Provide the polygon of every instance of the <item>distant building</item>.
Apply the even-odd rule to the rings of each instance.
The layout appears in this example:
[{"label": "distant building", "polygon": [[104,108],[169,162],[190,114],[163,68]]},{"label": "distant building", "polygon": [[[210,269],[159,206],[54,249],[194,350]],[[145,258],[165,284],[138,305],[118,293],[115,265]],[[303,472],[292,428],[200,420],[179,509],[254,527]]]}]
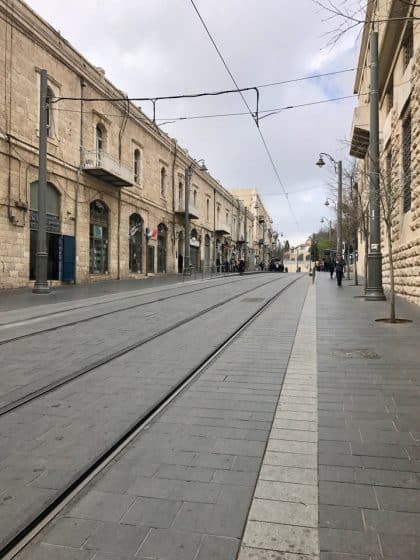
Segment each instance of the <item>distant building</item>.
[{"label": "distant building", "polygon": [[309,271],[310,266],[311,248],[311,241],[309,240],[295,246],[291,246],[288,252],[284,254],[283,260],[285,268],[286,266],[289,272],[296,272],[297,269],[300,268],[302,273],[303,272]]},{"label": "distant building", "polygon": [[265,267],[268,267],[272,256],[273,246],[273,233],[272,220],[258,192],[255,188],[236,188],[229,191],[241,201],[247,211],[251,213],[255,218],[252,222],[247,225],[247,236],[245,240],[249,259],[251,267],[260,265],[259,263],[264,262]]},{"label": "distant building", "polygon": [[[382,189],[386,189],[396,195],[392,220],[392,241],[395,269],[396,292],[420,305],[420,91],[420,3],[397,0],[368,0],[366,22],[363,32],[354,92],[359,95],[359,104],[355,110],[352,128],[350,154],[358,159],[357,186],[362,194],[366,209],[368,204],[369,144],[370,101],[369,96],[370,78],[369,39],[372,20],[378,20],[379,44],[380,143],[380,156]],[[385,287],[389,284],[389,260],[385,228],[382,227],[383,278]],[[363,233],[359,234],[359,260],[363,260],[365,251]]]}]

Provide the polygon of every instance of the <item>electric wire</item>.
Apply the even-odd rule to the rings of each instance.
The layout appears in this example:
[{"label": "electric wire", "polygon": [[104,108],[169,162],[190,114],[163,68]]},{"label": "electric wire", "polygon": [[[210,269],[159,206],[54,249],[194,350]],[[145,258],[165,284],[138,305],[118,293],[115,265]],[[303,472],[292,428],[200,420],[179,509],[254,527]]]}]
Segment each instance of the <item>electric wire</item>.
[{"label": "electric wire", "polygon": [[242,99],[254,121],[257,126],[258,132],[270,162],[278,181],[287,201],[292,216],[293,216],[296,225],[299,229],[299,224],[296,217],[284,186],[270,150],[263,134],[259,126],[258,120],[256,118],[253,114],[238,84],[217,45],[208,28],[195,3],[194,0],[190,0],[191,3],[205,30],[218,54],[225,68],[236,87]]}]

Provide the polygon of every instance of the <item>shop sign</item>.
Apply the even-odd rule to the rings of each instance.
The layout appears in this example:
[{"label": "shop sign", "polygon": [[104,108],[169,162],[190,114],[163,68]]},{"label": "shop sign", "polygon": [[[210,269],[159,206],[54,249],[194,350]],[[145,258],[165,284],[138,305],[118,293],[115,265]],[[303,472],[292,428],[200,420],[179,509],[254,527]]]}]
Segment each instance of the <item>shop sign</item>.
[{"label": "shop sign", "polygon": [[[46,213],[46,231],[49,233],[60,233],[60,220],[59,216],[54,215]],[[38,230],[39,226],[38,221],[38,211],[34,210],[30,210],[30,229],[34,230]]]},{"label": "shop sign", "polygon": [[190,246],[196,247],[200,247],[200,242],[195,238],[191,238],[190,241]]}]

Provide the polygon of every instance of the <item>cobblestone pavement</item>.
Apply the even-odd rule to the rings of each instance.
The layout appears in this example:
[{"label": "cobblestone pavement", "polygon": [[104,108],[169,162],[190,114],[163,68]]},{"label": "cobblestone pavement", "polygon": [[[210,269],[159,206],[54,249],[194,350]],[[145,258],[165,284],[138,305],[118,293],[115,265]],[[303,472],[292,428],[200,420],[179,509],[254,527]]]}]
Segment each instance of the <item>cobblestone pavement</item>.
[{"label": "cobblestone pavement", "polygon": [[65,284],[51,288],[50,294],[32,294],[32,288],[22,288],[11,290],[0,290],[0,312],[4,312],[27,309],[31,307],[42,307],[57,303],[71,302],[104,296],[122,294],[133,291],[141,291],[168,286],[179,284],[212,280],[229,277],[237,277],[238,273],[224,273],[212,274],[210,279],[208,273],[204,279],[200,273],[185,277],[179,274],[168,274],[118,280],[108,280],[86,284]]},{"label": "cobblestone pavement", "polygon": [[[0,452],[0,540],[7,540],[16,528],[38,511],[74,479],[77,474],[93,461],[158,400],[220,344],[259,308],[262,303],[296,278],[285,275],[272,276],[267,286],[265,277],[245,279],[234,285],[228,284],[185,300],[181,297],[159,305],[155,310],[164,326],[179,313],[183,316],[231,295],[236,295],[244,288],[255,287],[251,297],[238,298],[209,313],[203,315],[169,333],[114,360],[9,414],[0,418],[1,441]],[[100,343],[106,349],[110,344],[104,335],[97,341],[102,331],[99,326],[92,332],[85,331],[85,342],[78,347],[71,345],[67,364],[70,369],[76,361],[71,356],[72,350],[81,361],[90,347]],[[131,330],[126,314],[117,322],[113,319],[108,336],[114,339]],[[302,297],[306,282],[302,279],[288,289],[282,299],[293,298],[297,303]],[[49,352],[44,352],[46,360],[51,359],[48,371],[55,372],[58,367],[59,354],[64,352],[61,338],[56,360],[52,360]],[[21,352],[21,359],[26,364],[34,363],[36,348],[29,352],[28,342],[24,341],[27,352]],[[147,330],[141,315],[135,320]],[[293,310],[297,320],[298,310]]]},{"label": "cobblestone pavement", "polygon": [[[201,375],[118,459],[98,480],[55,521],[21,557],[27,560],[95,559],[130,560],[162,559],[169,560],[232,560],[236,558],[262,458],[288,361],[308,284],[306,278],[294,285],[245,330]],[[220,325],[226,324],[226,318],[220,317]]]},{"label": "cobblestone pavement", "polygon": [[308,281],[303,281],[259,317],[171,406],[46,530],[17,560],[318,560],[418,560],[420,556],[420,401],[420,310],[407,302],[397,301],[398,315],[414,322],[395,326],[374,321],[388,314],[387,302],[368,302],[357,297],[362,291],[345,280],[341,289],[325,274],[319,274],[304,298]]}]

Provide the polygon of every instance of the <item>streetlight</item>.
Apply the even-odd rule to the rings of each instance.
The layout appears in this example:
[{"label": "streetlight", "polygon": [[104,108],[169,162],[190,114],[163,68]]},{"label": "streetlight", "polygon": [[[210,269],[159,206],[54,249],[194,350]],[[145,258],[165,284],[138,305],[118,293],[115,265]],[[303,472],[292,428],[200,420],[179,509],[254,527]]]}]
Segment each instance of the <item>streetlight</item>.
[{"label": "streetlight", "polygon": [[207,171],[207,168],[205,164],[204,159],[200,159],[200,160],[192,162],[185,170],[185,196],[184,219],[185,240],[184,253],[184,267],[183,271],[184,275],[190,273],[190,229],[189,208],[190,188],[191,180],[193,173],[194,168],[198,165],[200,171]]},{"label": "streetlight", "polygon": [[[321,169],[325,164],[323,156],[327,157],[333,164],[338,177],[337,206],[337,254],[341,254],[342,250],[342,160],[337,161],[331,156],[329,154],[321,152],[319,155],[319,160],[315,163]],[[326,202],[328,203],[328,198]],[[330,204],[326,204],[327,206]]]}]

